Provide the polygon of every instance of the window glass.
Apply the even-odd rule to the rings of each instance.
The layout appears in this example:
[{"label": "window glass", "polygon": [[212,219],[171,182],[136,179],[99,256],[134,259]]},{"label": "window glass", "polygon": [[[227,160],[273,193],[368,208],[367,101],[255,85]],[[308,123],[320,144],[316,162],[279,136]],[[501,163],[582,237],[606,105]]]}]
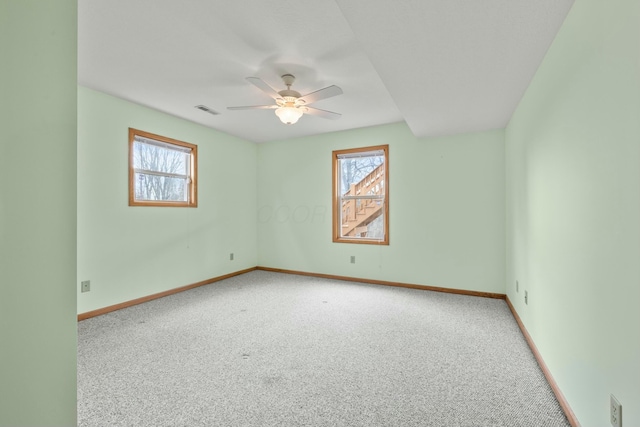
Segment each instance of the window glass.
[{"label": "window glass", "polygon": [[133,206],[184,206],[193,207],[197,206],[196,180],[197,146],[187,143],[133,129],[130,129],[129,142],[129,204]]},{"label": "window glass", "polygon": [[388,192],[386,183],[388,179],[388,146],[381,146],[356,149],[333,151],[334,184],[333,225],[333,241],[338,242],[388,244]]}]

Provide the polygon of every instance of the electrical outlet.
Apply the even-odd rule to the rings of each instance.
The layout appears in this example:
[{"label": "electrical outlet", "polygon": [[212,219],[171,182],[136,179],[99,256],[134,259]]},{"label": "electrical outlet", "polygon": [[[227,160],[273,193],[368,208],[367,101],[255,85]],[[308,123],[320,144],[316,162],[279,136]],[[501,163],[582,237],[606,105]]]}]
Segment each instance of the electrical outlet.
[{"label": "electrical outlet", "polygon": [[519,283],[516,279],[516,292],[519,292]]},{"label": "electrical outlet", "polygon": [[355,264],[355,256],[351,256],[350,259],[350,263]]},{"label": "electrical outlet", "polygon": [[86,281],[82,281],[81,284],[81,292],[89,292],[90,290],[90,281],[88,280]]},{"label": "electrical outlet", "polygon": [[528,291],[525,290],[524,294],[524,298],[525,304],[529,305],[528,304]]},{"label": "electrical outlet", "polygon": [[616,398],[612,395],[610,395],[610,422],[613,427],[622,427],[622,409],[621,405]]},{"label": "electrical outlet", "polygon": [[234,253],[230,253],[229,258],[232,262],[234,259]]}]

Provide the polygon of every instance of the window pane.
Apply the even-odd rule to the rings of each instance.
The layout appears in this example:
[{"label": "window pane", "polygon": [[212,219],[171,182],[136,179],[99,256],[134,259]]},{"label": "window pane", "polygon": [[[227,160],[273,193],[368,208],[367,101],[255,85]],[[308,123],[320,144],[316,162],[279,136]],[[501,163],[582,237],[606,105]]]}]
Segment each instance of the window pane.
[{"label": "window pane", "polygon": [[188,175],[189,154],[182,151],[174,150],[164,147],[144,143],[137,141],[134,144],[134,168],[137,169],[184,175]]},{"label": "window pane", "polygon": [[384,201],[379,199],[352,199],[348,200],[343,200],[342,204],[341,221],[341,237],[348,237],[378,239],[384,239]]},{"label": "window pane", "polygon": [[369,156],[350,158],[343,158],[339,159],[341,194],[349,196],[361,196],[375,194],[384,194],[384,187],[380,184],[384,179],[384,155]]},{"label": "window pane", "polygon": [[187,201],[187,180],[183,178],[178,178],[136,173],[135,176],[135,200],[166,201]]}]

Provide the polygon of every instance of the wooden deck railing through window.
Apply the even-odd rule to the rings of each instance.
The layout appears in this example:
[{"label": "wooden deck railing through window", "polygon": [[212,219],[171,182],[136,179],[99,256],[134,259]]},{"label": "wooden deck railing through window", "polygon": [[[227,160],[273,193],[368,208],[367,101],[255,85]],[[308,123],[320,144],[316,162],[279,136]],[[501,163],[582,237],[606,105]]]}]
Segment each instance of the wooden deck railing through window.
[{"label": "wooden deck railing through window", "polygon": [[368,237],[370,223],[382,215],[384,204],[382,199],[376,196],[384,196],[385,192],[384,183],[385,164],[382,164],[375,169],[358,183],[352,184],[350,188],[343,196],[356,196],[360,197],[356,199],[343,200],[342,205],[342,236],[349,237]]}]

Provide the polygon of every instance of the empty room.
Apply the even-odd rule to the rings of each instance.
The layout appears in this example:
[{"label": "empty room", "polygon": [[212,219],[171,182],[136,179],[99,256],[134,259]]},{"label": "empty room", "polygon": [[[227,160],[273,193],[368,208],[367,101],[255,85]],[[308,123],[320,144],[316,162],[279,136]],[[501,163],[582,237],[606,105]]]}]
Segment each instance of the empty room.
[{"label": "empty room", "polygon": [[640,120],[640,4],[637,0],[487,1],[222,1],[64,0],[53,3],[11,0],[2,2],[2,148],[0,152],[0,426],[391,426],[640,426]]}]

